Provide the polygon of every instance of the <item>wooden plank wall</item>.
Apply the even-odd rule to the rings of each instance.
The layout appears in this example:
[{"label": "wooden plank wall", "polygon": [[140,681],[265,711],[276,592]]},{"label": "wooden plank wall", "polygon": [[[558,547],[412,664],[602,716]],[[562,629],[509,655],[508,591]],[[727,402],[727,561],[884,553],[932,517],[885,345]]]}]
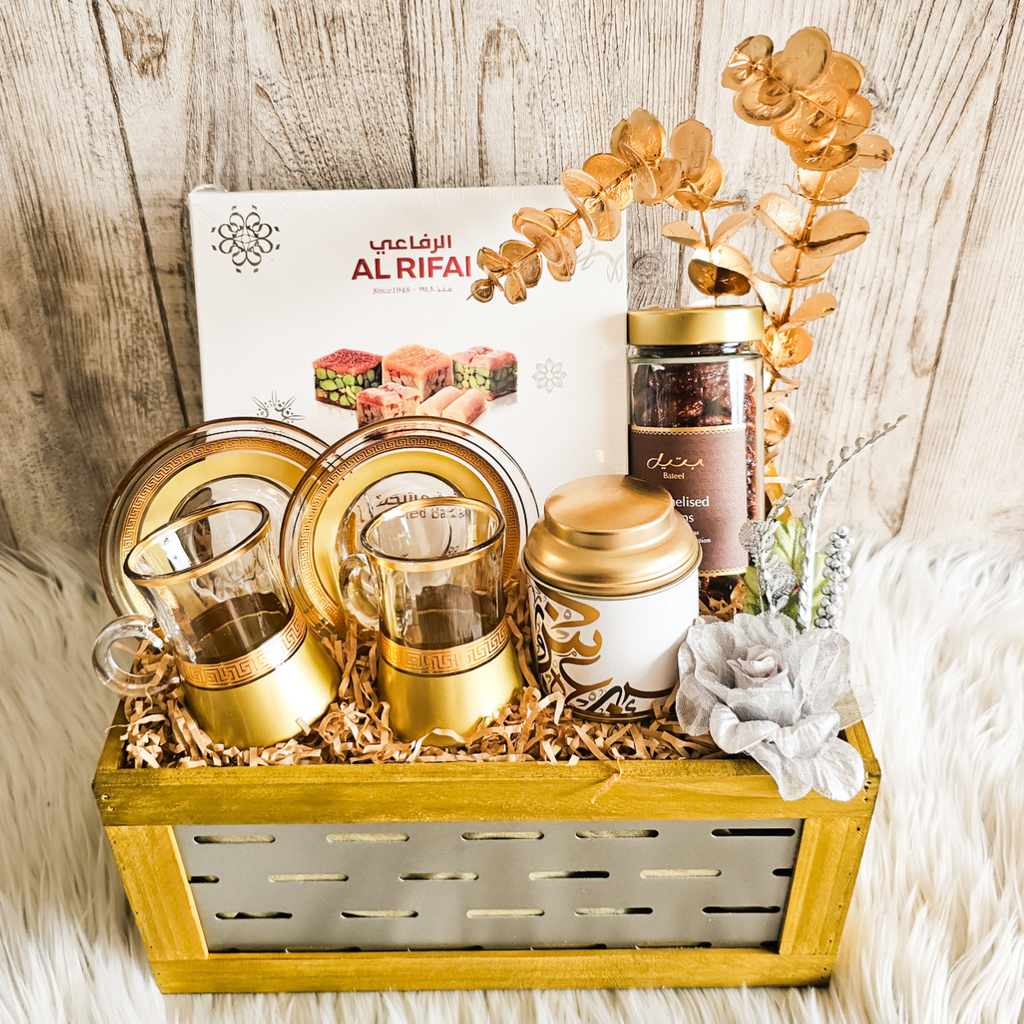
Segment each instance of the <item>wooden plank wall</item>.
[{"label": "wooden plank wall", "polygon": [[[837,485],[832,501],[854,527],[872,535],[990,540],[1024,550],[1022,279],[1015,244],[1021,221],[1022,19],[1018,0],[965,4],[952,0],[774,0],[639,0],[451,0],[44,0],[0,5],[0,539],[21,547],[41,536],[92,546],[107,498],[122,471],[153,441],[202,414],[184,196],[203,181],[233,189],[403,187],[555,182],[561,169],[605,148],[614,122],[641,104],[670,124],[693,115],[712,125],[729,195],[753,199],[794,179],[786,153],[768,134],[738,121],[718,75],[734,44],[748,34],[767,33],[779,44],[805,23],[818,25],[867,65],[877,128],[897,145],[897,158],[885,171],[865,173],[852,205],[874,228],[866,246],[838,260],[828,282],[841,299],[840,311],[818,328],[783,469],[797,475],[820,467],[842,443],[905,411],[909,420]],[[631,305],[684,301],[678,256],[658,235],[670,210],[630,210]]]}]

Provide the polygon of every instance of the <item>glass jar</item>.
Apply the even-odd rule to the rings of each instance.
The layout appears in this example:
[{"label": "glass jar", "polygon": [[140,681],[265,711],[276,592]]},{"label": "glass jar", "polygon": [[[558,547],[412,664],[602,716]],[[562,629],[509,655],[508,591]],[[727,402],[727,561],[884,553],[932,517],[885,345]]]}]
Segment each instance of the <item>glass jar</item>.
[{"label": "glass jar", "polygon": [[649,309],[628,312],[630,403],[629,474],[669,489],[677,510],[691,524],[701,546],[701,597],[709,608],[709,599],[726,602],[748,563],[748,555],[739,542],[739,531],[746,519],[763,517],[763,392],[761,356],[753,344],[763,337],[763,313],[761,306]]}]

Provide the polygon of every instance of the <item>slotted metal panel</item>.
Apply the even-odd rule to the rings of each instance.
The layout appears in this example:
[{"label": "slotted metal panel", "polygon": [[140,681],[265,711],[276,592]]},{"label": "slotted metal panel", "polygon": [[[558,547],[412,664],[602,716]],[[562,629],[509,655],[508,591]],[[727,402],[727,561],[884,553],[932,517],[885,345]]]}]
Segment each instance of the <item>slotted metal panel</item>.
[{"label": "slotted metal panel", "polygon": [[178,826],[175,830],[209,948],[214,951],[580,947],[691,946],[747,947],[778,942],[802,828],[802,820],[741,821],[406,823],[261,826]]}]

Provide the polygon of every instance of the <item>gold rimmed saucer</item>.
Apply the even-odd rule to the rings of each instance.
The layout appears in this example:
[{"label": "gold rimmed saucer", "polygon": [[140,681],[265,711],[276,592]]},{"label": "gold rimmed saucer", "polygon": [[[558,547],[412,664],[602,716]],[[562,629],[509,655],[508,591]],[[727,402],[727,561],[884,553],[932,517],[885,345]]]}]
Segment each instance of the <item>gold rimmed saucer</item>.
[{"label": "gold rimmed saucer", "polygon": [[124,558],[139,540],[173,519],[217,503],[234,500],[252,500],[268,508],[275,538],[279,536],[289,497],[303,475],[328,446],[324,441],[293,425],[256,418],[226,418],[184,429],[164,439],[142,456],[121,479],[108,506],[101,529],[99,545],[101,575],[108,598],[118,614],[149,614],[149,606],[124,571]]},{"label": "gold rimmed saucer", "polygon": [[282,556],[286,578],[294,600],[319,636],[329,640],[344,634],[345,625],[340,600],[339,570],[343,559],[354,552],[359,529],[370,518],[391,505],[416,498],[455,496],[473,497],[497,507],[505,517],[507,533],[502,567],[507,580],[515,570],[530,527],[539,514],[534,495],[520,467],[498,443],[475,428],[431,417],[407,417],[367,426],[343,438],[316,461],[296,487],[285,513],[282,535]]}]

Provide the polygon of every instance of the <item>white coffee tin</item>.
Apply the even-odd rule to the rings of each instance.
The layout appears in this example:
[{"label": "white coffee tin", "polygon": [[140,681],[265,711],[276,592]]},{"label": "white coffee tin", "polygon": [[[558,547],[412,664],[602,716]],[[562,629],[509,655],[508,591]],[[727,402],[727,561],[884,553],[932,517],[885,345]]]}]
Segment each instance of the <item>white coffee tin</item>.
[{"label": "white coffee tin", "polygon": [[651,717],[655,702],[666,703],[677,684],[677,650],[687,629],[699,613],[698,575],[701,553],[697,539],[684,518],[675,511],[672,497],[664,487],[626,476],[602,475],[565,483],[546,498],[543,518],[533,525],[522,554],[528,578],[534,653],[539,682],[545,691],[565,694],[567,705],[583,719],[631,721]]},{"label": "white coffee tin", "polygon": [[622,597],[596,597],[565,592],[528,575],[536,665],[539,680],[545,692],[562,692],[571,708],[582,718],[626,721],[650,718],[654,702],[662,704],[671,696],[678,682],[678,650],[687,629],[699,613],[697,572],[659,590]]}]

